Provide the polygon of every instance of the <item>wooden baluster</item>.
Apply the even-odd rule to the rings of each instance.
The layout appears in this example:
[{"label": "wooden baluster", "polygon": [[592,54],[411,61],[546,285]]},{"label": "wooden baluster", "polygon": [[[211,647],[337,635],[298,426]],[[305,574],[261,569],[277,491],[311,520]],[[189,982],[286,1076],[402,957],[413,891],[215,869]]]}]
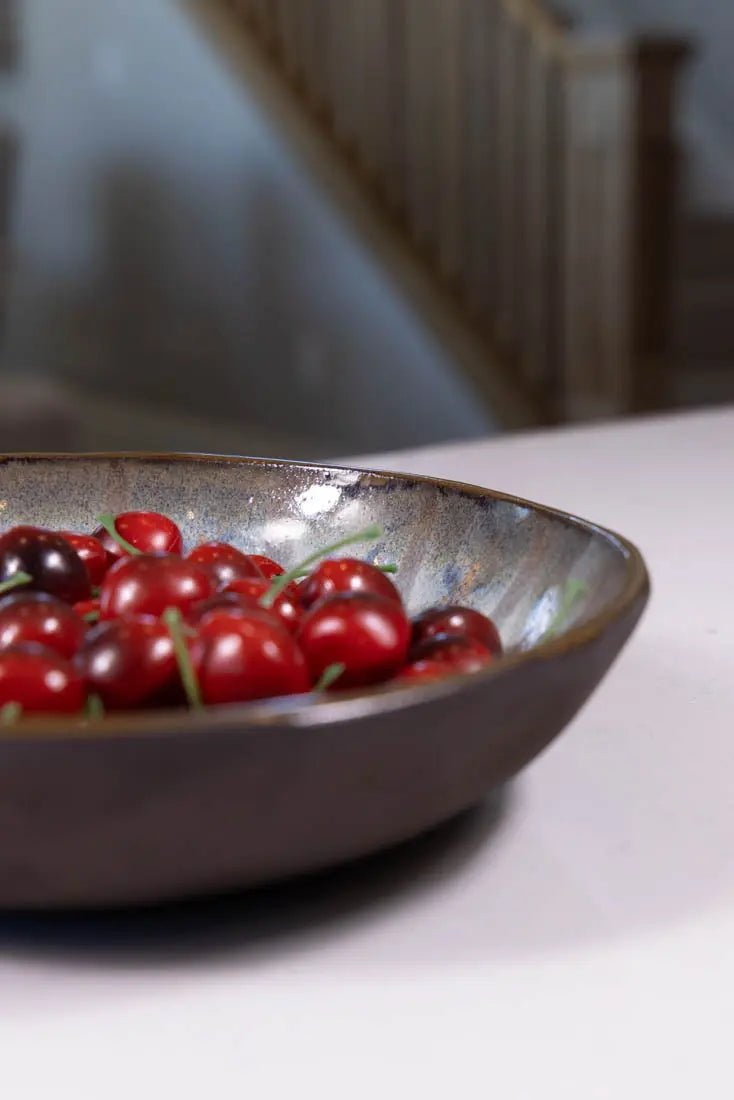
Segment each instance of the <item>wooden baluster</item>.
[{"label": "wooden baluster", "polygon": [[340,143],[345,146],[349,137],[348,91],[349,61],[347,46],[347,26],[350,15],[350,0],[331,0],[330,8],[331,16],[331,76],[332,88],[331,93],[334,131]]},{"label": "wooden baluster", "polygon": [[470,81],[468,135],[469,148],[468,187],[465,247],[467,258],[467,292],[469,306],[491,327],[495,326],[497,312],[499,167],[498,143],[499,131],[498,121],[499,53],[500,42],[499,23],[499,0],[471,0],[467,33],[467,71]]},{"label": "wooden baluster", "polygon": [[437,238],[436,223],[437,213],[436,192],[435,105],[437,93],[434,63],[437,46],[434,14],[435,4],[442,0],[411,0],[412,24],[411,78],[410,167],[410,213],[413,236],[420,247],[433,251]]},{"label": "wooden baluster", "polygon": [[680,39],[640,40],[634,51],[636,114],[635,131],[634,219],[632,253],[633,273],[631,292],[635,369],[632,400],[636,409],[657,408],[667,398],[670,379],[669,366],[674,270],[673,242],[677,224],[678,183],[680,167],[677,134],[675,130],[675,100],[683,65],[691,54],[688,44]]},{"label": "wooden baluster", "polygon": [[407,17],[407,0],[386,0],[385,20],[387,53],[386,62],[386,80],[385,115],[382,127],[384,146],[383,152],[384,168],[384,192],[388,203],[393,211],[404,212],[406,207],[407,141],[407,97],[408,93],[406,25]]},{"label": "wooden baluster", "polygon": [[563,224],[562,413],[565,419],[582,419],[618,414],[632,407],[632,340],[630,291],[632,284],[632,242],[634,113],[635,107],[633,71],[629,49],[624,42],[593,43],[579,41],[568,54],[564,75],[564,113],[565,143]]},{"label": "wooden baluster", "polygon": [[550,304],[549,271],[551,239],[552,171],[553,150],[550,145],[551,85],[550,42],[541,32],[526,34],[524,40],[526,120],[524,139],[523,175],[520,188],[522,233],[518,246],[522,249],[521,262],[517,268],[520,330],[520,361],[526,378],[530,384],[542,391],[552,386],[549,362],[549,312]]},{"label": "wooden baluster", "polygon": [[332,106],[330,97],[331,87],[331,56],[332,34],[330,0],[311,0],[312,17],[310,34],[311,42],[311,70],[310,77],[312,98],[315,109],[322,115],[332,115]]},{"label": "wooden baluster", "polygon": [[501,7],[500,11],[499,32],[498,147],[498,260],[499,273],[497,330],[506,348],[516,353],[520,325],[517,296],[520,248],[524,228],[519,217],[519,193],[522,176],[522,150],[523,138],[521,130],[523,119],[523,60],[521,32],[514,10]]},{"label": "wooden baluster", "polygon": [[465,188],[466,183],[468,127],[467,122],[468,101],[466,71],[467,64],[465,31],[468,20],[468,0],[439,0],[436,26],[435,67],[439,94],[436,101],[437,202],[438,256],[442,274],[453,281],[458,279],[463,264],[464,222],[466,215]]}]

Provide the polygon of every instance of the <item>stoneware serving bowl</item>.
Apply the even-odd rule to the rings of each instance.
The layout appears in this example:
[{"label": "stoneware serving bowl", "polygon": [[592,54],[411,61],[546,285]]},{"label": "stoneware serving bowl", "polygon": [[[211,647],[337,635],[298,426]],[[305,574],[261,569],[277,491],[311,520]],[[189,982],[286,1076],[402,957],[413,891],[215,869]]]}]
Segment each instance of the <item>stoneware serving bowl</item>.
[{"label": "stoneware serving bowl", "polygon": [[[646,570],[638,552],[626,540],[586,521],[488,490],[421,477],[266,460],[196,456],[36,456],[0,457],[0,522],[4,529],[20,522],[89,531],[97,513],[141,508],[164,511],[179,523],[188,544],[216,537],[292,564],[320,546],[376,521],[385,535],[363,555],[399,563],[397,580],[410,612],[441,603],[467,603],[495,617],[509,653],[485,672],[424,685],[215,708],[200,714],[176,710],[123,713],[83,723],[61,718],[24,722],[0,731],[0,908],[128,905],[238,888],[324,868],[401,841],[459,813],[518,771],[560,732],[600,681],[635,626],[649,593]],[[548,629],[572,581],[584,586],[560,632],[547,639]]]}]

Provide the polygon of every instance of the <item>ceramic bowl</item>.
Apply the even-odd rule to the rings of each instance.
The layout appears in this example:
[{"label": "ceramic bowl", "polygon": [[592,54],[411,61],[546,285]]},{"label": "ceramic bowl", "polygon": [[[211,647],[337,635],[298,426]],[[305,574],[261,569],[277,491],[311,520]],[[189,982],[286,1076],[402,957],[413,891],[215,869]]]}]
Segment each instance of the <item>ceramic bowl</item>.
[{"label": "ceramic bowl", "polygon": [[[500,628],[508,654],[482,673],[424,685],[215,708],[200,714],[179,710],[122,713],[85,724],[62,718],[20,723],[0,731],[0,908],[128,905],[230,890],[325,868],[399,842],[454,816],[516,773],[562,730],[597,685],[632,631],[647,599],[648,579],[641,556],[626,540],[592,523],[490,490],[423,477],[278,461],[205,456],[39,455],[0,458],[0,521],[4,528],[23,522],[80,530],[92,529],[96,513],[139,508],[163,511],[178,521],[188,544],[214,536],[292,564],[310,551],[376,521],[385,535],[363,555],[399,563],[397,582],[410,612],[447,602],[469,604],[493,616]],[[583,588],[558,634],[546,636],[570,583]]]}]

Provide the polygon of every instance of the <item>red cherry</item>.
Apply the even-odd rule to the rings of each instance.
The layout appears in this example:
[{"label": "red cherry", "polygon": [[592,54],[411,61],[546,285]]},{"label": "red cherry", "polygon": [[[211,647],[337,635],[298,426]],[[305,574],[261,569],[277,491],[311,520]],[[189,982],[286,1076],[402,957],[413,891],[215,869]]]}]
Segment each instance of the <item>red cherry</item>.
[{"label": "red cherry", "polygon": [[249,561],[253,566],[255,570],[255,575],[269,580],[276,576],[280,576],[286,571],[284,567],[273,559],[267,556],[258,554],[248,554],[247,557]]},{"label": "red cherry", "polygon": [[242,597],[234,592],[215,592],[215,594],[193,605],[186,615],[186,622],[191,626],[195,626],[211,611],[227,610],[232,611],[249,611],[253,605],[246,597]]},{"label": "red cherry", "polygon": [[267,697],[303,693],[310,689],[308,670],[303,656],[291,635],[268,612],[252,609],[247,613],[222,610],[209,612],[200,622],[197,637],[192,645],[192,659],[197,676],[203,702],[209,704],[243,702]]},{"label": "red cherry", "polygon": [[[303,609],[297,595],[298,587],[290,583],[274,600],[270,610],[292,633],[296,633],[303,617]],[[250,606],[259,608],[261,598],[270,588],[271,582],[263,578],[234,579],[226,588],[224,592],[239,595]]]},{"label": "red cherry", "polygon": [[25,713],[75,713],[81,710],[85,701],[85,689],[82,677],[72,663],[44,646],[28,643],[12,647],[0,652],[0,706],[17,702]]},{"label": "red cherry", "polygon": [[257,568],[246,554],[226,543],[213,541],[196,546],[187,556],[187,560],[206,568],[217,588],[223,590],[234,580],[259,577],[261,576]]},{"label": "red cherry", "polygon": [[110,569],[101,587],[100,596],[101,619],[108,619],[130,614],[144,614],[158,617],[169,607],[178,607],[184,615],[197,603],[213,594],[213,584],[203,567],[169,554],[143,554],[135,556],[126,556]]},{"label": "red cherry", "polygon": [[26,592],[21,590],[5,596],[0,602],[0,649],[6,649],[19,643],[38,643],[66,658],[72,657],[80,647],[85,633],[85,624],[67,603],[42,592]]},{"label": "red cherry", "polygon": [[370,563],[353,558],[326,559],[302,582],[299,589],[301,601],[306,608],[311,608],[319,599],[339,593],[371,593],[401,602],[400,594],[390,579],[380,570]]},{"label": "red cherry", "polygon": [[65,538],[55,532],[31,526],[16,526],[5,532],[0,538],[0,582],[7,581],[20,571],[31,575],[32,581],[23,586],[25,591],[36,590],[47,592],[71,604],[90,596],[90,583],[84,564]]},{"label": "red cherry", "polygon": [[[116,516],[114,522],[115,529],[121,537],[142,553],[164,553],[181,554],[183,547],[182,535],[176,524],[168,517],[160,513],[143,511],[127,511]],[[128,552],[114,539],[104,527],[98,527],[93,534],[102,544],[107,554],[108,565],[128,556]]]},{"label": "red cherry", "polygon": [[491,619],[476,610],[456,605],[441,608],[431,608],[420,614],[413,622],[413,646],[438,636],[467,637],[474,638],[481,643],[494,655],[502,654],[502,646],[499,633]]},{"label": "red cherry", "polygon": [[424,659],[407,664],[400,670],[395,678],[396,683],[410,683],[427,682],[451,676],[453,671],[450,665],[443,662]]},{"label": "red cherry", "polygon": [[107,709],[117,709],[183,701],[173,643],[168,629],[162,622],[143,616],[129,616],[125,618],[103,623],[89,631],[76,663],[86,680],[89,690],[99,695]]},{"label": "red cherry", "polygon": [[411,648],[410,657],[411,663],[419,663],[425,661],[446,666],[450,672],[465,673],[477,671],[489,664],[493,659],[493,655],[489,649],[475,638],[464,636],[437,635]]},{"label": "red cherry", "polygon": [[66,531],[58,532],[71,546],[76,552],[84,564],[91,584],[94,588],[100,585],[108,568],[108,554],[99,539],[87,534],[79,534]]},{"label": "red cherry", "polygon": [[391,677],[405,661],[410,638],[410,625],[401,606],[396,600],[373,594],[343,593],[324,599],[307,613],[300,628],[298,639],[307,661],[313,679],[317,680],[329,665],[339,663],[346,667],[334,686],[338,688],[371,684]]},{"label": "red cherry", "polygon": [[89,616],[95,613],[99,618],[100,610],[100,602],[98,597],[96,597],[73,604],[73,609],[76,615],[80,618],[84,620],[86,616]]}]

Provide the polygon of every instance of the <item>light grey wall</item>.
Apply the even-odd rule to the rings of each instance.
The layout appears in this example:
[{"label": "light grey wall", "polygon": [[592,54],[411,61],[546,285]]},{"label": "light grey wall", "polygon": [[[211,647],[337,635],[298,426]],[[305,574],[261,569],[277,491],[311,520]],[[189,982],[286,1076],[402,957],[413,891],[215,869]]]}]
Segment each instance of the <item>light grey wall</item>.
[{"label": "light grey wall", "polygon": [[16,120],[22,142],[14,227],[16,270],[10,298],[4,358],[6,367],[51,374],[107,392],[121,392],[205,415],[260,422],[332,442],[336,449],[356,451],[479,434],[494,427],[467,386],[297,165],[173,0],[23,0],[20,73],[2,86],[3,106]]},{"label": "light grey wall", "polygon": [[613,31],[677,34],[689,39],[694,49],[681,88],[681,135],[688,153],[687,176],[689,202],[694,208],[734,213],[734,0],[559,0],[559,6],[586,25]]}]

